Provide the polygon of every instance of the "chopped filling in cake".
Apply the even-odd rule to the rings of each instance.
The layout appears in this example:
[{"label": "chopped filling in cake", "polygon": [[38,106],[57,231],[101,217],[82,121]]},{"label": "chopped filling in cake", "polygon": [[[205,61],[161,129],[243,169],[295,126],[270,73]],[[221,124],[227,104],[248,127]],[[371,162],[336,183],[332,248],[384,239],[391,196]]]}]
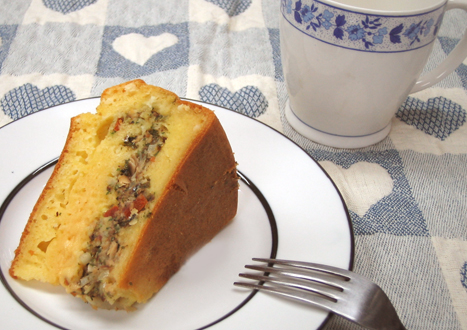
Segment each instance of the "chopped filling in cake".
[{"label": "chopped filling in cake", "polygon": [[155,198],[149,190],[151,184],[150,178],[145,175],[146,169],[163,147],[167,136],[167,130],[164,124],[164,117],[152,109],[148,117],[147,112],[143,112],[118,118],[108,134],[114,134],[120,130],[132,132],[130,125],[139,125],[141,129],[139,134],[133,135],[125,135],[121,143],[125,147],[134,151],[128,159],[116,169],[107,187],[107,193],[110,199],[116,201],[102,215],[98,221],[90,238],[87,251],[81,255],[80,261],[85,267],[79,284],[80,290],[79,294],[85,295],[87,299],[93,300],[97,298],[103,300],[112,299],[106,291],[105,286],[110,280],[108,276],[119,257],[119,253],[126,247],[121,245],[118,238],[119,231],[126,227],[130,227],[150,216],[150,210],[146,210],[147,204]]}]

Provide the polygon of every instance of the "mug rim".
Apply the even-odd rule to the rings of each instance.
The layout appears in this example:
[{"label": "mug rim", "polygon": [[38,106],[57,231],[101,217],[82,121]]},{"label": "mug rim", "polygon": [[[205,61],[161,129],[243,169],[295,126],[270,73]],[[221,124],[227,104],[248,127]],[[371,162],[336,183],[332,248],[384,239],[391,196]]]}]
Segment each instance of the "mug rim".
[{"label": "mug rim", "polygon": [[403,9],[397,10],[399,9],[389,10],[381,9],[367,8],[356,5],[347,4],[342,2],[338,0],[314,0],[314,1],[333,7],[337,9],[342,9],[351,12],[358,13],[375,15],[387,17],[394,17],[413,16],[426,14],[439,9],[447,4],[448,0],[438,0],[434,1],[431,5],[415,9],[409,9],[405,10]]},{"label": "mug rim", "polygon": [[341,7],[336,7],[332,5],[336,0],[281,0],[281,14],[283,20],[302,33],[310,37],[331,45],[353,50],[375,53],[395,53],[415,50],[433,43],[436,39],[444,15],[446,4],[417,14],[385,15],[359,12]]}]

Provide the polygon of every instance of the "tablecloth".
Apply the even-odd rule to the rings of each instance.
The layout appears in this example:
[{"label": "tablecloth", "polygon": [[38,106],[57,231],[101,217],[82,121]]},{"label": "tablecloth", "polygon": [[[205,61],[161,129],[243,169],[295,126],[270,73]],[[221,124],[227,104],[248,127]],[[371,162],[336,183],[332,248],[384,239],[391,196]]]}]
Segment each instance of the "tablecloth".
[{"label": "tablecloth", "polygon": [[[380,285],[391,299],[408,329],[467,329],[467,127],[466,120],[467,98],[467,61],[440,83],[431,88],[409,96],[393,119],[391,133],[385,140],[373,146],[356,150],[331,148],[317,144],[299,135],[288,124],[283,114],[287,95],[281,64],[279,33],[279,0],[22,0],[0,0],[0,126],[42,109],[66,102],[97,96],[107,87],[135,78],[166,88],[181,96],[216,104],[236,110],[261,121],[281,132],[301,146],[327,171],[339,188],[348,206],[355,233],[355,271],[368,277]],[[466,27],[467,14],[456,10],[446,14],[426,70],[431,70],[453,49]],[[360,329],[347,321],[334,316],[324,329]]]}]

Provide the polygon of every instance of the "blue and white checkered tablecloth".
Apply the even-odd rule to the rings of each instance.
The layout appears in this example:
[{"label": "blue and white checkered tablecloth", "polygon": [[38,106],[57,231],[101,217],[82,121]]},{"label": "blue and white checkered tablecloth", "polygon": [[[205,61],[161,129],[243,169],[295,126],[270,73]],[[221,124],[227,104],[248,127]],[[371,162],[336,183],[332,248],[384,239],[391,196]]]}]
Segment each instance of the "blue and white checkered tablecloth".
[{"label": "blue and white checkered tablecloth", "polygon": [[[135,78],[169,89],[182,97],[201,100],[230,108],[255,118],[278,130],[296,142],[321,164],[338,186],[349,208],[355,232],[355,271],[371,278],[386,291],[409,329],[467,329],[467,61],[442,82],[431,88],[410,96],[393,119],[393,127],[389,137],[377,145],[357,150],[334,149],[316,144],[300,136],[285,122],[284,111],[287,95],[282,71],[279,44],[279,0],[22,0],[0,0],[0,126],[42,109],[58,104],[100,95],[105,88]],[[454,48],[467,25],[467,15],[459,10],[447,13],[426,70],[433,68]],[[325,329],[360,329],[336,316],[326,325]]]}]

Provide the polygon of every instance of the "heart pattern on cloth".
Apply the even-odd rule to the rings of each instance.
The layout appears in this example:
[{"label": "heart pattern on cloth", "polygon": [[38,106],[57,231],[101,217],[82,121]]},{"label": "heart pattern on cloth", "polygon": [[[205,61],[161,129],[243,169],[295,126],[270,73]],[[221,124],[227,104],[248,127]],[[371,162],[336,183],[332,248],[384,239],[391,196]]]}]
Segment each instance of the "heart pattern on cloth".
[{"label": "heart pattern on cloth", "polygon": [[[387,179],[387,175],[379,172],[385,179],[380,183],[376,175],[359,173],[359,177],[366,176],[365,180],[370,186],[374,180],[376,187],[357,188],[349,190],[353,194],[352,198],[347,198],[341,190],[342,195],[345,196],[353,226],[355,235],[373,235],[379,233],[383,233],[398,236],[409,236],[428,237],[429,233],[426,220],[423,215],[413,194],[411,185],[405,174],[404,164],[398,150],[393,149],[378,151],[332,151],[316,148],[309,148],[305,150],[319,163],[331,162],[335,164],[341,181],[347,180],[346,169],[350,169],[357,164],[364,163],[374,164],[381,167],[391,178],[393,187],[391,193],[383,197],[389,190],[390,183]],[[372,191],[380,198],[377,202],[367,208],[370,203],[364,204],[358,200],[366,198],[373,198],[368,196]],[[376,172],[381,171],[375,166],[368,167],[366,164],[359,169],[367,168]],[[380,191],[378,186],[387,187]],[[351,185],[351,182],[340,185]],[[350,201],[355,205],[350,205]]]},{"label": "heart pattern on cloth", "polygon": [[418,129],[443,141],[464,124],[466,120],[466,111],[458,104],[448,99],[441,97],[430,98],[427,102],[414,98],[408,97],[396,114],[396,117],[402,121],[417,128]]},{"label": "heart pattern on cloth", "polygon": [[256,118],[265,112],[268,106],[268,101],[261,91],[256,86],[246,86],[233,93],[226,88],[222,88],[217,84],[212,83],[204,86],[200,89],[199,93],[201,100],[205,102],[219,105],[236,111],[244,114],[250,117]]},{"label": "heart pattern on cloth", "polygon": [[163,33],[157,36],[146,37],[141,34],[135,33],[131,33],[129,34],[123,35],[115,39],[112,44],[113,49],[118,53],[127,59],[142,66],[155,54],[178,43],[178,37],[170,33]]},{"label": "heart pattern on cloth", "polygon": [[43,109],[64,103],[72,101],[76,99],[75,95],[72,90],[65,86],[61,85],[56,85],[42,89],[40,89],[36,86],[29,83],[13,89],[6,93],[0,102],[0,104],[5,114],[14,120]]},{"label": "heart pattern on cloth", "polygon": [[238,15],[242,13],[246,10],[248,9],[252,2],[252,0],[207,0],[207,1],[216,5],[221,8],[227,13],[229,17],[233,17]]},{"label": "heart pattern on cloth", "polygon": [[42,0],[44,5],[48,8],[54,11],[59,12],[63,14],[66,14],[80,10],[98,1],[96,0],[77,0],[79,1],[73,0]]},{"label": "heart pattern on cloth", "polygon": [[362,218],[370,208],[373,205],[391,193],[393,189],[393,181],[387,170],[375,163],[361,162],[356,163],[348,168],[341,167],[329,161],[319,163],[333,179],[349,204],[349,208]]}]

